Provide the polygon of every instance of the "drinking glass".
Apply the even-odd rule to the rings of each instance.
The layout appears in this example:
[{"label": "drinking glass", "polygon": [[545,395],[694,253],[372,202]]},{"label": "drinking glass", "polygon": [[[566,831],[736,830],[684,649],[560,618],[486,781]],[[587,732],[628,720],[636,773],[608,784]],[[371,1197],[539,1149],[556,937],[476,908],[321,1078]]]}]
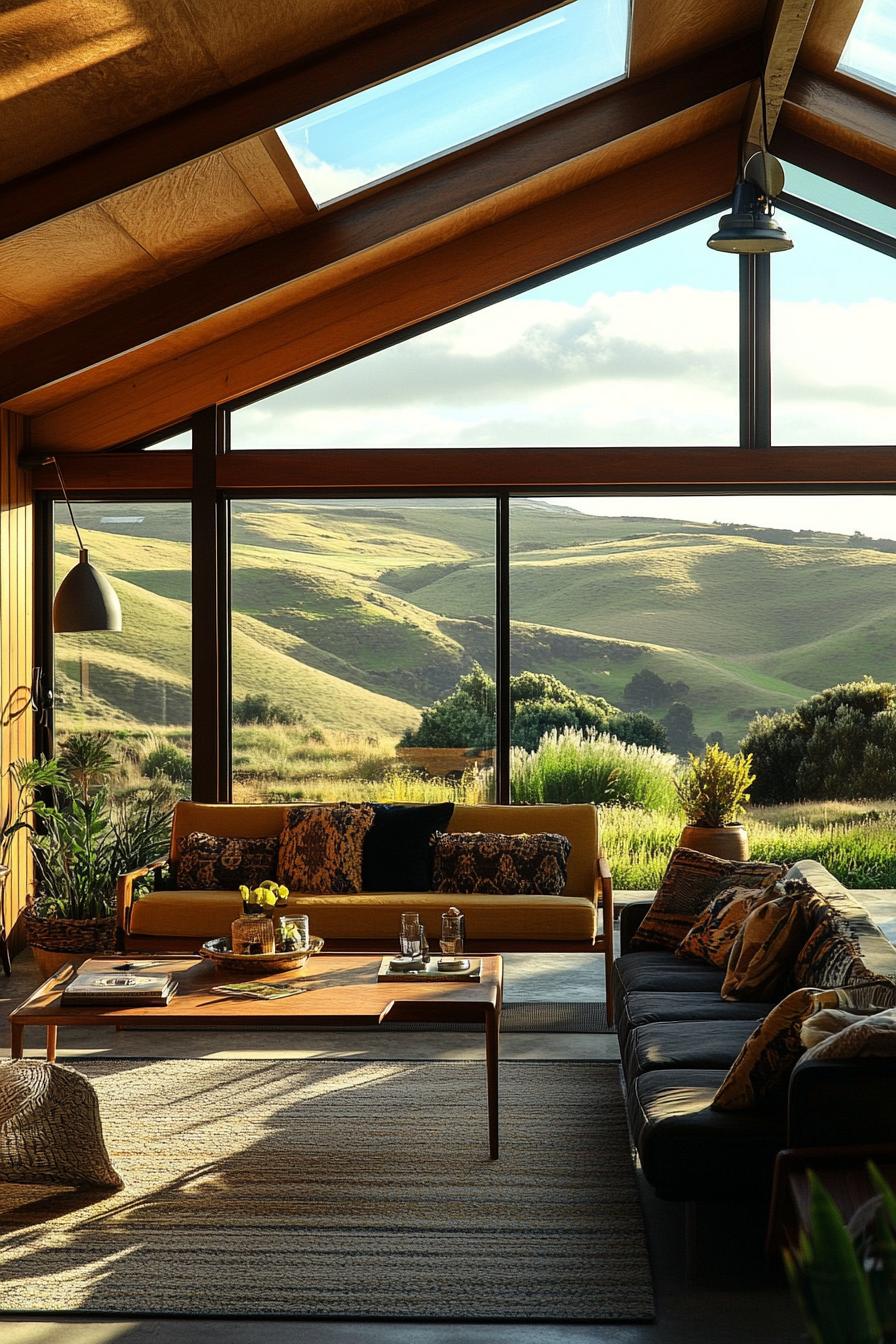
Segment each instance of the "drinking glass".
[{"label": "drinking glass", "polygon": [[463,916],[443,913],[441,919],[441,928],[440,947],[444,956],[461,956],[463,952]]},{"label": "drinking glass", "polygon": [[417,913],[408,912],[401,915],[401,923],[400,943],[402,955],[416,959],[422,956],[423,928]]}]

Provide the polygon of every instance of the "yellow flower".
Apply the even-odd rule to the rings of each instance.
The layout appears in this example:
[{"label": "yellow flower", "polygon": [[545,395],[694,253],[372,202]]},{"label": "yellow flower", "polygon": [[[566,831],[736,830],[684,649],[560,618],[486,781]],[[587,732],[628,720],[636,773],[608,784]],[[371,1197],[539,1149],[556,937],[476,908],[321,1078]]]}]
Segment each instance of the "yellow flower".
[{"label": "yellow flower", "polygon": [[248,901],[250,894],[249,889],[247,885],[240,885],[239,890],[240,895],[243,901]]}]

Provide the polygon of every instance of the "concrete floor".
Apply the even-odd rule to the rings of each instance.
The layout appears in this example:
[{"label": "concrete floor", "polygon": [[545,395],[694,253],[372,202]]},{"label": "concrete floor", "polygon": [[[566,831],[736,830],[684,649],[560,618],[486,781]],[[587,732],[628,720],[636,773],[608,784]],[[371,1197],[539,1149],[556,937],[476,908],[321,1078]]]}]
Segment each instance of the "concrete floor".
[{"label": "concrete floor", "polygon": [[[699,1339],[714,1344],[794,1344],[804,1335],[788,1294],[779,1282],[770,1280],[763,1261],[761,1219],[742,1208],[700,1208],[689,1246],[684,1206],[659,1201],[639,1177],[654,1277],[657,1317],[652,1325],[483,1325],[352,1322],[297,1322],[178,1319],[110,1320],[80,1316],[52,1318],[0,1317],[1,1344],[690,1344]],[[68,1054],[154,1057],[421,1058],[481,1059],[482,1038],[467,1033],[375,1032],[159,1033],[71,1032],[60,1036],[60,1059]],[[604,997],[603,958],[595,956],[510,954],[505,958],[506,1000],[570,1000]],[[614,1035],[529,1035],[510,1033],[501,1037],[503,1059],[619,1059]],[[15,958],[12,978],[0,982],[0,1005],[5,1013],[35,988],[39,978],[28,953]],[[896,940],[896,891],[858,893],[891,939]],[[36,1036],[28,1052],[40,1053]]]}]

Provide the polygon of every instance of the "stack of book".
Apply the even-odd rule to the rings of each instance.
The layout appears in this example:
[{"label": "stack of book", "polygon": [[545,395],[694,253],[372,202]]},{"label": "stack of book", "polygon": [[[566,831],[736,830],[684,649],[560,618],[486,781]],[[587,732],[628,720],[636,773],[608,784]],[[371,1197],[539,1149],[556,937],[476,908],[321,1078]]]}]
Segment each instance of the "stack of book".
[{"label": "stack of book", "polygon": [[165,970],[96,969],[88,963],[75,978],[65,985],[62,994],[63,1003],[69,1005],[104,1005],[110,1007],[143,1006],[165,1006],[176,991],[176,982]]}]

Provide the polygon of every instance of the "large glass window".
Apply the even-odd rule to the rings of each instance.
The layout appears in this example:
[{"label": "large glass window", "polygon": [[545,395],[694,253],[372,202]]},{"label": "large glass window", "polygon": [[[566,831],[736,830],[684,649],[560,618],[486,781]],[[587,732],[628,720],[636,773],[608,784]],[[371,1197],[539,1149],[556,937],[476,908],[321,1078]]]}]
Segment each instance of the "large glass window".
[{"label": "large glass window", "polygon": [[735,445],[738,434],[738,268],[734,260],[706,248],[707,223],[702,220],[504,300],[237,410],[232,417],[233,449],[544,446],[640,445],[644,446]]},{"label": "large glass window", "polygon": [[630,0],[574,0],[544,15],[304,116],[279,128],[281,136],[316,204],[321,205],[361,188],[599,86],[623,77],[626,71]]},{"label": "large glass window", "polygon": [[783,445],[843,444],[892,444],[896,427],[896,382],[893,377],[893,333],[896,329],[896,260],[782,211],[782,218],[794,241],[793,250],[772,260],[772,442]]},{"label": "large glass window", "polygon": [[[189,502],[129,501],[76,501],[73,507],[91,562],[110,577],[122,606],[122,632],[61,634],[54,636],[55,738],[59,747],[74,733],[104,734],[121,762],[119,781],[124,785],[161,777],[189,795],[191,770],[192,655],[191,570],[191,514]],[[56,503],[54,510],[54,562],[56,587],[78,560],[77,542],[64,503]]]},{"label": "large glass window", "polygon": [[492,795],[494,731],[495,501],[459,500],[236,501],[232,504],[233,790],[234,800],[373,800],[486,799]]}]

